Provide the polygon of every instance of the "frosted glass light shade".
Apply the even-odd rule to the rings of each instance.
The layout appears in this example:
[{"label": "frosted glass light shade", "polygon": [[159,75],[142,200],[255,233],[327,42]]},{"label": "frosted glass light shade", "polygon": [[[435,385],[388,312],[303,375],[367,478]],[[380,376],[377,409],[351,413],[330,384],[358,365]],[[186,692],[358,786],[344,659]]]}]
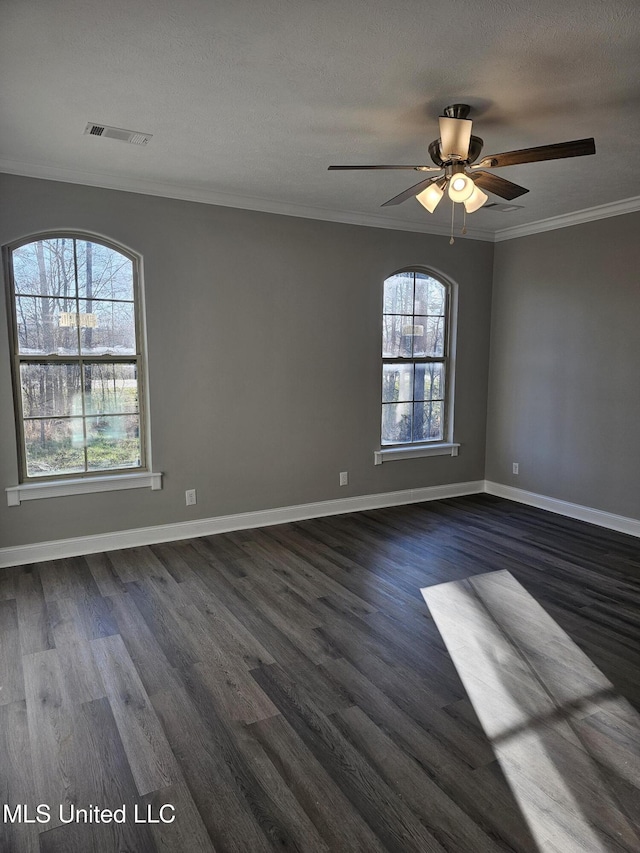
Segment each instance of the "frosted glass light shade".
[{"label": "frosted glass light shade", "polygon": [[448,188],[448,196],[455,202],[464,202],[471,197],[475,189],[475,185],[471,178],[462,172],[459,172],[452,175],[449,181]]},{"label": "frosted glass light shade", "polygon": [[489,197],[476,186],[475,186],[472,194],[464,203],[465,209],[467,213],[473,213],[486,203]]},{"label": "frosted glass light shade", "polygon": [[445,117],[440,117],[439,120],[441,157],[445,161],[452,159],[466,159],[468,155],[472,125],[472,121],[467,119],[457,119]]},{"label": "frosted glass light shade", "polygon": [[424,207],[432,214],[443,196],[443,189],[439,187],[437,183],[433,183],[415,197],[420,203]]}]

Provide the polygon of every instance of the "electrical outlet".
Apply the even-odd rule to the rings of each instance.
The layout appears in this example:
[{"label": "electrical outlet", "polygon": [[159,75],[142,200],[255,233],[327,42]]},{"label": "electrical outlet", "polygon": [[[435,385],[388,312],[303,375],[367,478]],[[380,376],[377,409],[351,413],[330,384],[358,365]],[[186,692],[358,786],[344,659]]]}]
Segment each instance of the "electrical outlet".
[{"label": "electrical outlet", "polygon": [[512,470],[513,474],[518,475],[519,473],[519,463],[515,462],[514,462],[512,466]]},{"label": "electrical outlet", "polygon": [[340,473],[339,478],[340,486],[344,486],[348,485],[348,472],[344,471]]},{"label": "electrical outlet", "polygon": [[186,504],[187,506],[191,506],[197,504],[196,495],[196,489],[190,489],[185,492]]}]

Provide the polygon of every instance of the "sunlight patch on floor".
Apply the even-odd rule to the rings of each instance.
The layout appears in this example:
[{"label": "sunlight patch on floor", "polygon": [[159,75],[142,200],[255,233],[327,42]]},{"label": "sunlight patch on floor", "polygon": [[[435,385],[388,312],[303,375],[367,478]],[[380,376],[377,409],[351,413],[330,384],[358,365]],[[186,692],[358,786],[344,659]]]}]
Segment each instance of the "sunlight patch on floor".
[{"label": "sunlight patch on floor", "polygon": [[541,853],[604,853],[640,850],[640,716],[626,700],[617,694],[612,684],[574,642],[508,571],[498,571],[421,589],[424,598],[508,782]]}]

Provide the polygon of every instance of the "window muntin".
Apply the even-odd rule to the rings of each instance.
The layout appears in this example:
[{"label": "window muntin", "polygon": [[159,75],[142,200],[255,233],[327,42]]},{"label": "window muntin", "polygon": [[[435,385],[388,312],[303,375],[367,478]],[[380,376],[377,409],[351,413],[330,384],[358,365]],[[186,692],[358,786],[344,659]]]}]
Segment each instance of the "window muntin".
[{"label": "window muntin", "polygon": [[96,239],[69,234],[57,234],[18,244],[9,250],[9,274],[13,351],[14,383],[22,481],[52,477],[78,476],[145,468],[144,431],[141,408],[143,367],[139,313],[137,309],[138,273],[136,259],[121,249]]},{"label": "window muntin", "polygon": [[385,279],[383,294],[382,367],[382,446],[444,441],[446,436],[448,343],[449,289],[447,285],[430,275],[416,270],[406,270]]}]

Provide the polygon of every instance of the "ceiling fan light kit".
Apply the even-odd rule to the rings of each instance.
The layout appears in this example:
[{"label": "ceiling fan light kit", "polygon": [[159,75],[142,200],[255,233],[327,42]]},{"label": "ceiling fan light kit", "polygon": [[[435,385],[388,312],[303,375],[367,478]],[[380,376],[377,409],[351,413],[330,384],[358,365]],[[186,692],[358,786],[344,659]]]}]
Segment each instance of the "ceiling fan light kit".
[{"label": "ceiling fan light kit", "polygon": [[448,188],[448,193],[449,197],[453,202],[462,203],[468,200],[474,192],[475,185],[472,179],[462,171],[452,173],[449,179]]},{"label": "ceiling fan light kit", "polygon": [[443,188],[446,182],[443,178],[439,181],[433,183],[424,190],[414,197],[429,213],[433,213],[444,193],[444,189]]},{"label": "ceiling fan light kit", "polygon": [[397,205],[414,196],[429,213],[433,213],[444,195],[445,187],[452,202],[452,233],[455,203],[463,204],[465,214],[475,212],[485,204],[489,198],[482,189],[507,200],[512,200],[526,193],[527,189],[485,170],[514,165],[595,154],[595,143],[593,138],[582,139],[485,156],[475,165],[483,148],[483,140],[472,134],[472,121],[467,118],[471,108],[465,104],[453,104],[444,109],[444,115],[439,117],[440,137],[429,144],[428,150],[435,167],[422,165],[412,166],[393,165],[373,166],[329,166],[330,170],[404,169],[424,172],[443,171],[443,175],[422,181],[386,202],[382,206]]},{"label": "ceiling fan light kit", "polygon": [[467,159],[471,138],[472,121],[465,119],[460,119],[444,117],[439,117],[440,141],[440,155],[443,161],[458,160],[463,160]]},{"label": "ceiling fan light kit", "polygon": [[470,214],[474,212],[484,205],[488,200],[489,197],[476,186],[474,186],[473,192],[469,198],[463,202],[466,213]]}]

